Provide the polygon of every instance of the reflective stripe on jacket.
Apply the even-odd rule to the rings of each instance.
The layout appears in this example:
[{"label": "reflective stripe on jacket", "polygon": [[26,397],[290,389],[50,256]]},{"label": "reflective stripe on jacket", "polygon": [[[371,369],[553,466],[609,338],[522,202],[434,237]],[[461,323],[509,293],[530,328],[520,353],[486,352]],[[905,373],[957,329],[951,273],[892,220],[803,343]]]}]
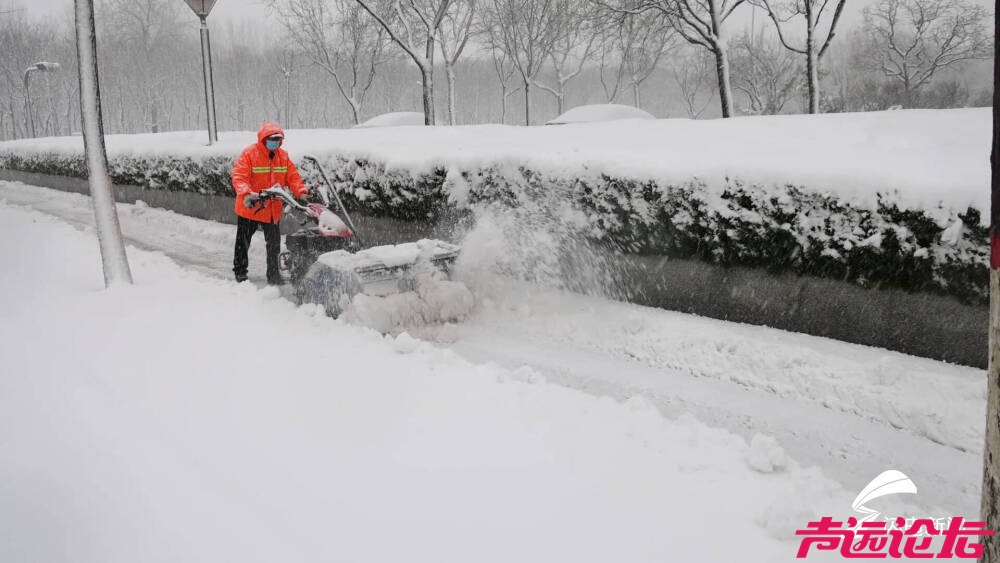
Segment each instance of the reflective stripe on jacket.
[{"label": "reflective stripe on jacket", "polygon": [[264,144],[264,138],[276,134],[285,134],[278,124],[271,122],[265,122],[257,134],[258,142],[244,149],[234,166],[232,173],[232,184],[236,192],[235,211],[237,215],[260,222],[273,223],[280,221],[282,214],[282,203],[277,200],[267,201],[263,207],[246,208],[244,198],[247,194],[259,192],[276,184],[289,187],[295,197],[303,197],[307,192],[294,163],[284,149],[280,147],[273,152],[268,150]]}]

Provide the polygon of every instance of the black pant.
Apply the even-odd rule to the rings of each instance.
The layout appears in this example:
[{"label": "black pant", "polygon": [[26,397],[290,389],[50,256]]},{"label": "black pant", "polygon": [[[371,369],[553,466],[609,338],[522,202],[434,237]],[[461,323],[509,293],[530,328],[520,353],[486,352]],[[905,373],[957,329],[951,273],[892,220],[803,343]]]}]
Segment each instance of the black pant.
[{"label": "black pant", "polygon": [[266,223],[256,221],[238,216],[237,231],[234,253],[234,275],[239,280],[246,279],[249,264],[248,251],[252,237],[259,227],[263,230],[266,244],[267,262],[266,274],[268,282],[275,283],[280,282],[279,263],[278,257],[280,250],[280,233],[278,224]]}]

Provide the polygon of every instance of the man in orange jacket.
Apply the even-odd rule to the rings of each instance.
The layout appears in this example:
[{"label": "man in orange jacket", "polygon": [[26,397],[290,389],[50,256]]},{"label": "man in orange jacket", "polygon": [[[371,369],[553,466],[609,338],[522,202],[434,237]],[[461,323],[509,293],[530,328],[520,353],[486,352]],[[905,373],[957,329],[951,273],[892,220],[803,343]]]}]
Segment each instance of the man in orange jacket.
[{"label": "man in orange jacket", "polygon": [[248,251],[251,239],[258,228],[262,229],[265,237],[267,256],[266,276],[269,284],[280,284],[284,282],[279,272],[278,257],[280,250],[280,233],[278,224],[282,215],[282,202],[274,198],[257,207],[259,192],[276,184],[289,187],[297,198],[302,198],[308,193],[294,163],[281,145],[285,134],[278,124],[265,121],[258,132],[256,143],[244,149],[234,166],[232,173],[232,184],[236,192],[235,211],[238,217],[237,230],[234,253],[234,272],[236,281],[241,282],[247,280],[248,264]]}]

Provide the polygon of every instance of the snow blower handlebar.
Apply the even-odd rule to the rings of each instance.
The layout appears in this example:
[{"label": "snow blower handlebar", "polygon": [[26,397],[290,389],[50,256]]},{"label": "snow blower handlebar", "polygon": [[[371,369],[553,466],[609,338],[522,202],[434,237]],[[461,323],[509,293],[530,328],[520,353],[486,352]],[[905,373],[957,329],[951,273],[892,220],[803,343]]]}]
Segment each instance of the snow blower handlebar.
[{"label": "snow blower handlebar", "polygon": [[278,199],[285,205],[303,213],[316,223],[319,233],[325,237],[352,237],[357,243],[358,239],[352,228],[350,228],[325,205],[318,203],[304,204],[298,201],[279,183],[271,187],[260,191],[255,206],[260,210],[270,199]]},{"label": "snow blower handlebar", "polygon": [[279,184],[275,184],[274,186],[260,191],[256,206],[261,207],[269,200],[275,198],[280,199],[286,205],[294,208],[306,213],[310,213],[308,207],[298,201]]}]

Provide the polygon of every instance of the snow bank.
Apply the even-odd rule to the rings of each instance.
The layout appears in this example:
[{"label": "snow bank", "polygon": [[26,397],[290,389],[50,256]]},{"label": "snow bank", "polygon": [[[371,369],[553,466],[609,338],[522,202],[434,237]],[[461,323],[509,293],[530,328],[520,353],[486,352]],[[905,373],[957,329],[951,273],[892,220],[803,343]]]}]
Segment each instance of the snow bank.
[{"label": "snow bank", "polygon": [[[475,316],[465,323],[465,333],[493,335],[489,340],[502,343],[510,331],[529,342],[548,342],[551,349],[566,346],[646,367],[663,383],[650,386],[670,396],[684,379],[678,373],[703,381],[712,380],[736,385],[739,389],[752,390],[854,415],[925,438],[937,444],[978,454],[982,447],[987,382],[983,370],[947,364],[870,347],[852,345],[830,339],[664,311],[651,314],[644,307],[540,289],[529,284],[498,280],[491,284],[473,285],[480,305]],[[578,372],[568,360],[558,363],[561,369]],[[608,373],[607,379],[615,380],[617,373]]]},{"label": "snow bank", "polygon": [[0,259],[7,266],[0,271],[0,347],[6,367],[0,382],[0,508],[0,559],[7,561],[276,561],[280,560],[421,561],[634,561],[695,560],[785,561],[795,557],[794,529],[819,514],[846,516],[852,494],[790,461],[779,473],[761,474],[747,462],[763,447],[685,417],[668,421],[641,398],[621,403],[550,385],[530,373],[476,365],[403,335],[388,338],[326,318],[314,308],[295,309],[273,290],[210,279],[182,270],[161,255],[129,249],[137,285],[103,291],[98,251],[92,233],[80,233],[45,216],[0,205]]},{"label": "snow bank", "polygon": [[[751,184],[804,186],[813,191],[874,204],[876,193],[898,193],[903,205],[988,210],[990,108],[944,110],[912,110],[864,113],[741,117],[722,120],[659,119],[580,124],[563,127],[522,127],[491,125],[450,127],[338,130],[288,130],[284,147],[295,157],[308,153],[382,162],[389,171],[402,170],[417,177],[451,165],[466,171],[483,169],[500,163],[529,168],[550,177],[606,175],[678,185],[697,179],[709,187],[724,185],[727,177]],[[221,156],[235,157],[244,146],[255,141],[255,132],[221,132],[218,145],[204,146],[204,131],[108,136],[109,156],[167,154],[199,160]],[[71,154],[82,153],[82,137],[64,137],[0,142],[0,152]]]},{"label": "snow bank", "polygon": [[653,115],[636,107],[618,104],[593,104],[574,107],[546,123],[548,125],[610,121],[628,119],[656,119]]}]

